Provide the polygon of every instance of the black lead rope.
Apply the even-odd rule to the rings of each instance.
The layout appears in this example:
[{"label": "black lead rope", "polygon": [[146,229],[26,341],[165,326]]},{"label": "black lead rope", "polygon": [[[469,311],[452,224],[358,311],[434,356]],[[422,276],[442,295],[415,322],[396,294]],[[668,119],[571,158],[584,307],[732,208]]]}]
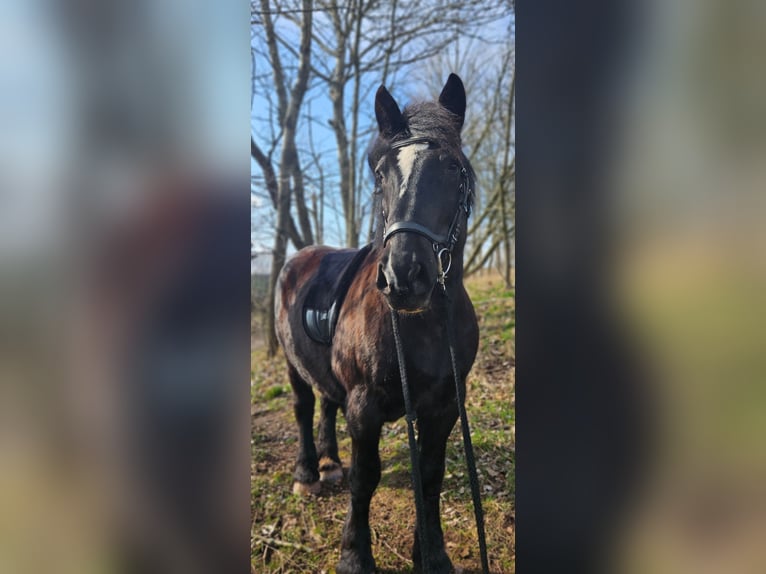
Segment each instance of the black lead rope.
[{"label": "black lead rope", "polygon": [[467,466],[476,522],[483,574],[489,574],[489,569],[485,535],[483,510],[480,495],[478,478],[467,416],[464,403],[464,397],[461,392],[460,378],[458,372],[454,340],[451,301],[444,290],[447,301],[447,323],[446,328],[448,335],[449,347],[452,367],[456,388],[456,395],[460,418]]},{"label": "black lead rope", "polygon": [[[452,316],[451,301],[446,295],[448,311],[446,328],[447,332],[452,369],[456,387],[456,396],[461,424],[461,428],[477,529],[483,574],[489,574],[489,570],[484,525],[484,518],[480,495],[478,478],[467,416],[464,404],[464,397],[461,391],[460,378],[458,371],[452,327]],[[424,531],[425,523],[425,511],[419,460],[413,426],[414,416],[409,391],[399,330],[398,313],[391,308],[392,323],[405,407],[414,489],[417,518],[417,532],[420,543],[422,565],[424,574],[430,574],[428,558],[428,547]]]},{"label": "black lead rope", "polygon": [[430,574],[429,565],[428,545],[425,532],[425,514],[424,499],[417,446],[413,425],[414,418],[413,411],[406,374],[404,358],[399,330],[398,315],[396,311],[391,308],[392,325],[399,368],[404,402],[412,470],[412,478],[414,490],[417,517],[416,522],[417,534],[419,539],[422,565],[424,574]]}]

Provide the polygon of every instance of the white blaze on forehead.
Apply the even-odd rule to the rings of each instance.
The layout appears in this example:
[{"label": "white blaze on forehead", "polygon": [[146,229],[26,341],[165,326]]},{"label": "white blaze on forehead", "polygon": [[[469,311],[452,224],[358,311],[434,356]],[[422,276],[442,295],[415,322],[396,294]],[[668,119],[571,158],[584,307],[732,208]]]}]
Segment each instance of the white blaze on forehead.
[{"label": "white blaze on forehead", "polygon": [[416,143],[400,148],[397,156],[399,169],[402,175],[402,183],[400,189],[399,198],[403,197],[408,185],[409,180],[413,169],[418,152],[426,149],[430,146],[426,143]]}]

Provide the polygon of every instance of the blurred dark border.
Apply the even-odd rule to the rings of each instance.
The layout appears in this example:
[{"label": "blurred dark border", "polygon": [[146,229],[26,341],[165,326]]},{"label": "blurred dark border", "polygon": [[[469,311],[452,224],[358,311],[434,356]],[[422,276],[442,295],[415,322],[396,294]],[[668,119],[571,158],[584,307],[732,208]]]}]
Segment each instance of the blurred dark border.
[{"label": "blurred dark border", "polygon": [[249,571],[250,254],[250,161],[248,152],[250,101],[249,3],[243,1],[173,0],[165,2],[98,0],[12,1],[3,7],[0,65],[3,105],[0,114],[0,381],[0,532],[0,564],[12,572],[228,573]]},{"label": "blurred dark border", "polygon": [[605,176],[611,163],[615,88],[622,69],[639,39],[640,15],[635,5],[628,1],[579,3],[546,0],[517,3],[518,41],[517,202],[516,515],[517,572],[607,573],[606,563],[616,527],[639,478],[648,443],[648,398],[644,396],[642,365],[611,300],[605,279],[609,273],[611,237],[608,205],[612,197]]}]

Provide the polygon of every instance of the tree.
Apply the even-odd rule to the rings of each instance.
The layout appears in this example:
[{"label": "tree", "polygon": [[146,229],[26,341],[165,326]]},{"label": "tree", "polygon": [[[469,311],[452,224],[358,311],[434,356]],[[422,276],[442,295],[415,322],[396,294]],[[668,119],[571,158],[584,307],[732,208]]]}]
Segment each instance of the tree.
[{"label": "tree", "polygon": [[308,86],[311,59],[312,23],[313,18],[312,0],[302,0],[302,18],[298,68],[295,80],[288,92],[287,82],[278,47],[278,40],[271,14],[268,0],[260,0],[261,11],[278,103],[279,124],[281,129],[281,149],[278,176],[270,162],[251,136],[251,153],[263,170],[268,186],[273,187],[276,179],[276,198],[277,220],[272,263],[269,281],[266,334],[269,355],[273,356],[277,350],[274,305],[276,282],[286,257],[288,236],[291,230],[296,234],[290,212],[292,195],[295,194],[298,209],[301,233],[300,242],[306,244],[313,243],[313,237],[305,205],[303,186],[303,177],[296,145],[296,131],[299,112]]}]

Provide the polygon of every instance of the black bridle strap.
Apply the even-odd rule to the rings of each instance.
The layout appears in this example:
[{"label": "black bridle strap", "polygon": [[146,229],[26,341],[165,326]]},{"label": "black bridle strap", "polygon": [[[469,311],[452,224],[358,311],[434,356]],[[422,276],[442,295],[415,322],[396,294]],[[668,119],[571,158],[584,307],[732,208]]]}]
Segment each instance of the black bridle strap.
[{"label": "black bridle strap", "polygon": [[449,237],[434,234],[431,230],[424,226],[415,222],[409,221],[402,221],[394,223],[387,229],[383,239],[384,246],[389,238],[399,232],[411,232],[419,234],[427,238],[436,245],[444,245],[448,242]]},{"label": "black bridle strap", "polygon": [[416,138],[411,138],[398,141],[391,144],[391,149],[397,149],[408,146],[416,144],[422,144],[424,143],[430,146],[434,145],[436,142],[430,138],[424,137],[418,137]]},{"label": "black bridle strap", "polygon": [[447,319],[446,328],[448,336],[451,363],[456,389],[456,396],[461,424],[464,448],[474,510],[483,574],[489,574],[489,568],[484,525],[484,518],[474,454],[467,415],[464,402],[465,397],[461,391],[460,377],[458,372],[454,338],[451,300],[445,291],[447,299]]},{"label": "black bridle strap", "polygon": [[429,563],[429,551],[427,537],[425,531],[425,506],[417,446],[413,427],[414,415],[409,390],[399,329],[398,313],[391,308],[392,325],[399,368],[404,402],[412,470],[412,479],[414,491],[416,508],[416,525],[417,533],[420,544],[421,558],[423,574],[430,574]]}]

